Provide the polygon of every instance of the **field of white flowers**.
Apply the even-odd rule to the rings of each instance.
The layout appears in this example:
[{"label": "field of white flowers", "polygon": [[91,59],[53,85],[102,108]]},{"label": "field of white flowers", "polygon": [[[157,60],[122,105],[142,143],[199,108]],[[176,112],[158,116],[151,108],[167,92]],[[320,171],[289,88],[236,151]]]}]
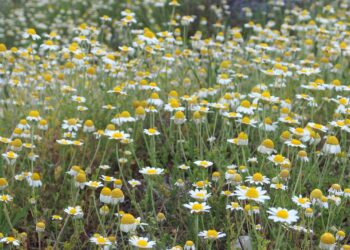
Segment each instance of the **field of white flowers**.
[{"label": "field of white flowers", "polygon": [[287,1],[261,1],[258,9],[244,1],[208,0],[82,1],[52,0],[0,0],[0,249],[157,249],[166,250],[245,249],[311,249],[350,250],[350,82],[350,4],[349,0]]}]

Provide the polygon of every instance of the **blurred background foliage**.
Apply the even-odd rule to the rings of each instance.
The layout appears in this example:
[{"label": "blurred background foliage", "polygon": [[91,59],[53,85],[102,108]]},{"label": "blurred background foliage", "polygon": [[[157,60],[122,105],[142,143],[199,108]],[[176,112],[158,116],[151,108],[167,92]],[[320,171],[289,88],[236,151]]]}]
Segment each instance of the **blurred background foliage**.
[{"label": "blurred background foliage", "polygon": [[[119,42],[117,30],[115,28],[121,18],[121,10],[129,9],[136,14],[137,23],[133,28],[148,27],[155,31],[168,30],[169,17],[174,9],[169,4],[170,0],[101,0],[103,1],[90,0],[0,0],[0,42],[7,44],[9,47],[21,45],[21,36],[24,30],[28,28],[35,28],[39,34],[48,33],[55,30],[59,35],[65,39],[70,39],[73,33],[71,30],[83,23],[97,26],[101,24],[100,17],[104,15],[111,17],[113,21],[105,28],[111,30],[111,36],[105,38],[105,42],[113,47],[117,47]],[[258,23],[265,24],[273,17],[277,24],[276,28],[281,24],[283,19],[290,10],[294,8],[309,9],[307,10],[317,12],[317,1],[307,0],[198,0],[179,0],[181,6],[176,9],[175,18],[186,15],[196,15],[195,23],[190,26],[189,35],[192,35],[195,31],[200,30],[205,34],[213,34],[218,28],[218,22],[224,26],[221,27],[239,26],[245,22],[251,20]],[[281,22],[277,22],[280,15]]]}]

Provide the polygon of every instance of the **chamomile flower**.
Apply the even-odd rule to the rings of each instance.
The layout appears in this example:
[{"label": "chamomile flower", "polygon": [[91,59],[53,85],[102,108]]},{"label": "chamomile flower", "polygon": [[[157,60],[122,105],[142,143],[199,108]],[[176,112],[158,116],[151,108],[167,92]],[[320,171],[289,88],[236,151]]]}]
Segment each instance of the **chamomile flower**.
[{"label": "chamomile flower", "polygon": [[3,195],[0,195],[0,202],[2,202],[7,203],[12,201],[13,199],[13,197],[9,195],[5,194],[1,194]]},{"label": "chamomile flower", "polygon": [[115,180],[115,178],[111,176],[101,175],[100,179],[107,183],[112,182],[116,181]]},{"label": "chamomile flower", "polygon": [[267,217],[275,222],[280,222],[288,224],[291,224],[298,221],[299,217],[298,216],[298,212],[295,210],[290,210],[283,208],[280,207],[276,208],[268,208],[270,209],[266,212],[270,215]]},{"label": "chamomile flower", "polygon": [[286,164],[289,162],[288,159],[279,154],[275,155],[272,155],[268,157],[268,160],[275,164],[276,166]]},{"label": "chamomile flower", "polygon": [[123,232],[127,233],[133,231],[135,231],[137,227],[138,223],[135,218],[132,214],[126,213],[121,216],[120,225],[120,230]]},{"label": "chamomile flower", "polygon": [[16,159],[19,157],[18,154],[17,154],[12,151],[8,151],[8,152],[2,154],[3,158],[5,159],[7,163],[11,165],[15,163]]},{"label": "chamomile flower", "polygon": [[327,191],[331,194],[340,196],[344,194],[343,193],[341,186],[339,184],[335,183],[336,184],[332,184],[329,190]]},{"label": "chamomile flower", "polygon": [[68,130],[70,132],[74,131],[78,131],[78,130],[82,125],[80,120],[75,118],[71,118],[71,119],[64,120],[62,126],[62,127],[64,130]]},{"label": "chamomile flower", "polygon": [[238,145],[243,146],[249,145],[248,144],[248,135],[246,133],[242,132],[238,135],[238,137],[237,138],[229,139],[228,138],[227,142]]},{"label": "chamomile flower", "polygon": [[205,230],[199,233],[198,236],[203,237],[205,239],[213,240],[217,240],[217,239],[225,237],[226,235],[225,233],[219,232],[214,229],[210,229],[212,230]]},{"label": "chamomile flower", "polygon": [[138,171],[142,174],[151,176],[154,175],[159,175],[163,174],[164,170],[164,169],[152,167],[145,167]]},{"label": "chamomile flower", "polygon": [[85,186],[87,186],[91,188],[96,189],[100,187],[103,187],[103,184],[101,182],[97,181],[89,181],[85,183]]},{"label": "chamomile flower", "polygon": [[237,108],[236,112],[245,114],[249,115],[253,115],[254,113],[255,108],[254,108],[248,100],[244,100],[239,104],[241,105]]},{"label": "chamomile flower", "polygon": [[270,182],[269,178],[266,178],[268,177],[262,175],[261,173],[257,172],[258,173],[254,173],[252,176],[248,176],[245,180],[251,184],[260,185],[269,184]]},{"label": "chamomile flower", "polygon": [[185,207],[191,210],[191,213],[198,213],[209,212],[209,211],[211,207],[206,204],[205,202],[201,203],[197,202],[191,202],[187,204],[182,205]]},{"label": "chamomile flower", "polygon": [[20,241],[15,238],[11,236],[6,236],[8,237],[4,237],[0,239],[0,243],[4,243],[8,245],[16,247],[20,246]]},{"label": "chamomile flower", "polygon": [[68,214],[68,215],[78,219],[83,217],[84,214],[80,206],[70,207],[70,206],[65,209],[64,208],[64,212]]},{"label": "chamomile flower", "polygon": [[241,200],[251,200],[260,203],[264,203],[265,201],[270,199],[271,198],[267,195],[264,195],[268,192],[259,187],[238,187],[236,191],[235,190],[234,195],[238,196],[238,199]]},{"label": "chamomile flower", "polygon": [[264,119],[264,121],[259,124],[259,128],[268,132],[273,131],[275,131],[277,129],[278,125],[277,125],[278,123],[277,122],[273,122],[271,119],[271,118],[268,117]]},{"label": "chamomile flower", "polygon": [[42,39],[41,38],[38,34],[37,36],[36,30],[32,28],[28,28],[23,34],[23,38],[28,39],[26,38],[30,38],[35,41],[36,40]]},{"label": "chamomile flower", "polygon": [[257,149],[257,151],[263,154],[267,154],[269,155],[277,151],[274,149],[274,145],[273,141],[269,139],[265,139],[259,146]]},{"label": "chamomile flower", "polygon": [[212,195],[206,191],[208,190],[202,189],[196,189],[194,190],[190,190],[189,193],[191,197],[192,198],[198,201],[205,201]]},{"label": "chamomile flower", "polygon": [[300,195],[298,196],[294,196],[292,199],[293,202],[297,205],[302,208],[309,208],[311,206],[311,202],[310,202],[309,198],[305,197],[303,197]]},{"label": "chamomile flower", "polygon": [[133,188],[137,186],[141,185],[141,182],[137,180],[133,179],[131,180],[128,181],[128,182]]},{"label": "chamomile flower", "polygon": [[144,133],[150,136],[160,135],[160,132],[155,128],[150,128],[148,129],[144,129]]},{"label": "chamomile flower", "polygon": [[190,169],[190,166],[189,166],[185,164],[182,164],[177,167],[182,170],[186,170]]},{"label": "chamomile flower", "polygon": [[269,186],[273,189],[280,190],[287,190],[288,188],[287,186],[281,183],[273,183]]},{"label": "chamomile flower", "polygon": [[107,134],[109,137],[109,139],[114,140],[121,141],[129,138],[130,136],[131,135],[122,131],[117,130],[115,131],[110,132]]},{"label": "chamomile flower", "polygon": [[100,202],[107,204],[111,203],[111,198],[112,192],[110,188],[106,187],[105,187],[101,190],[99,200],[100,198]]},{"label": "chamomile flower", "polygon": [[290,140],[285,142],[285,144],[291,147],[301,148],[305,148],[307,147],[303,144],[302,143],[300,140],[296,139],[292,139]]},{"label": "chamomile flower", "polygon": [[144,237],[132,236],[129,240],[129,241],[131,245],[138,248],[139,249],[149,249],[153,248],[156,244],[156,242],[154,241],[150,241],[148,238]]},{"label": "chamomile flower", "polygon": [[328,136],[324,145],[322,149],[322,152],[326,154],[337,154],[341,152],[341,147],[340,147],[338,139],[334,136]]},{"label": "chamomile flower", "polygon": [[0,190],[3,190],[7,188],[8,186],[8,182],[6,178],[0,178]]},{"label": "chamomile flower", "polygon": [[30,177],[27,178],[28,184],[33,187],[38,187],[42,186],[42,183],[41,178],[39,173],[34,172],[34,173],[31,174]]},{"label": "chamomile flower", "polygon": [[232,202],[228,205],[226,205],[226,209],[228,209],[232,211],[240,211],[244,209],[240,206],[240,204],[236,202]]},{"label": "chamomile flower", "polygon": [[326,232],[322,234],[320,238],[319,248],[322,249],[327,250],[331,250],[335,249],[336,245],[336,239],[333,234],[329,233],[330,232]]},{"label": "chamomile flower", "polygon": [[324,125],[312,122],[309,122],[307,125],[307,126],[312,128],[313,129],[323,132],[325,132],[325,134],[328,130],[329,129],[325,126]]},{"label": "chamomile flower", "polygon": [[171,117],[171,118],[174,122],[175,124],[179,125],[184,124],[187,120],[184,113],[181,111],[176,111],[174,115],[174,116]]},{"label": "chamomile flower", "polygon": [[124,202],[124,198],[125,198],[124,194],[122,190],[118,188],[116,188],[112,190],[111,193],[110,203],[113,205],[114,205]]},{"label": "chamomile flower", "polygon": [[110,246],[112,244],[109,240],[109,239],[97,234],[96,234],[88,240],[90,240],[90,242],[91,242],[98,246],[102,248],[106,246]]},{"label": "chamomile flower", "polygon": [[205,168],[207,168],[213,165],[213,162],[212,162],[205,160],[198,160],[193,163],[200,167]]}]

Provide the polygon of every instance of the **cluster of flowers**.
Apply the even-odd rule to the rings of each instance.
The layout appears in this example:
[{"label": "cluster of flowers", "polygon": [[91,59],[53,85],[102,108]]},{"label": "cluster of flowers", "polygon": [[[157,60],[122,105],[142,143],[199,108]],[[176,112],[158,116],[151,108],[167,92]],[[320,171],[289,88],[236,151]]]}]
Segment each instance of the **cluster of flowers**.
[{"label": "cluster of flowers", "polygon": [[[118,21],[106,15],[99,18],[101,25],[85,21],[64,34],[64,25],[42,35],[33,28],[27,28],[21,33],[19,47],[8,48],[6,44],[0,43],[0,115],[3,121],[1,131],[2,166],[0,173],[0,203],[7,226],[0,235],[0,243],[16,247],[26,244],[28,236],[34,247],[51,246],[58,250],[73,242],[81,242],[83,248],[92,243],[103,249],[127,248],[127,244],[137,248],[182,249],[236,248],[241,236],[249,235],[249,244],[282,249],[293,248],[310,249],[316,245],[323,249],[349,249],[348,221],[350,192],[349,180],[350,87],[347,83],[349,77],[350,35],[349,30],[350,9],[346,0],[337,0],[330,5],[315,4],[317,15],[297,7],[287,11],[281,20],[270,21],[264,25],[250,21],[239,27],[229,27],[221,24],[228,9],[226,2],[222,1],[222,8],[211,7],[218,19],[210,36],[204,28],[189,35],[188,30],[197,21],[195,16],[178,14],[182,3],[173,1],[147,1],[138,5],[171,10],[166,30],[142,26],[132,8],[121,9]],[[122,44],[115,50],[108,46],[105,37],[112,37],[115,29],[120,30]],[[282,1],[274,1],[274,12],[279,13],[284,7]],[[249,19],[252,10],[245,8],[244,13]]]}]

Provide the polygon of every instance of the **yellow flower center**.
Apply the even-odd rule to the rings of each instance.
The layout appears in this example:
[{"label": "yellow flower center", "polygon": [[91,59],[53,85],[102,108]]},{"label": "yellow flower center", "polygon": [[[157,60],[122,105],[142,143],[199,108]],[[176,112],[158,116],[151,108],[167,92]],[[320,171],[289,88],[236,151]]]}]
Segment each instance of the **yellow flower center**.
[{"label": "yellow flower center", "polygon": [[327,232],[325,233],[321,236],[321,239],[320,239],[322,243],[330,245],[335,243],[335,236],[334,238],[333,234]]},{"label": "yellow flower center", "polygon": [[218,236],[218,232],[215,230],[208,230],[207,232],[207,236],[210,238],[217,238]]},{"label": "yellow flower center", "polygon": [[259,197],[259,192],[254,188],[248,188],[248,190],[246,192],[246,196],[251,199],[255,199]]},{"label": "yellow flower center", "polygon": [[343,121],[336,121],[336,125],[341,127],[345,126],[345,122]]},{"label": "yellow flower center", "polygon": [[208,166],[208,162],[204,161],[202,161],[201,160],[200,165],[204,166]]},{"label": "yellow flower center", "polygon": [[318,189],[315,189],[311,192],[310,197],[318,199],[322,199],[321,198],[323,195],[322,191]]},{"label": "yellow flower center", "polygon": [[246,124],[250,124],[250,118],[246,116],[242,119],[242,123]]},{"label": "yellow flower center", "polygon": [[260,182],[263,181],[263,175],[260,173],[255,173],[252,177],[253,180],[256,181]]},{"label": "yellow flower center", "polygon": [[0,178],[0,187],[6,186],[8,183],[6,179],[4,178]]},{"label": "yellow flower center", "polygon": [[72,118],[70,119],[66,122],[70,125],[76,125],[77,123],[77,119]]},{"label": "yellow flower center", "polygon": [[36,33],[35,29],[29,28],[31,29],[27,29],[27,33],[31,35],[36,35]]},{"label": "yellow flower center", "polygon": [[111,195],[113,198],[122,198],[124,195],[122,191],[123,190],[118,189],[120,188],[116,188],[112,190]]},{"label": "yellow flower center", "polygon": [[84,171],[82,171],[76,176],[75,180],[79,183],[83,183],[86,182],[86,175]]},{"label": "yellow flower center", "polygon": [[[331,187],[332,189],[337,190],[341,190],[341,186],[338,184],[333,184]],[[0,185],[1,185],[1,184],[0,183]]]},{"label": "yellow flower center", "polygon": [[314,124],[314,128],[318,129],[322,129],[323,126],[320,124]]},{"label": "yellow flower center", "polygon": [[40,175],[37,173],[33,173],[31,177],[32,180],[36,181],[40,180]]},{"label": "yellow flower center", "polygon": [[295,132],[298,134],[303,134],[304,133],[304,129],[299,127],[295,129]]},{"label": "yellow flower center", "polygon": [[307,155],[306,151],[299,151],[298,153],[299,157],[307,157]]},{"label": "yellow flower center", "polygon": [[279,183],[275,185],[276,189],[282,189],[283,185],[284,184]]},{"label": "yellow flower center", "polygon": [[298,202],[301,204],[305,204],[307,201],[307,199],[305,198],[298,198]]},{"label": "yellow flower center", "polygon": [[272,124],[272,122],[271,118],[267,117],[266,119],[265,117],[264,123],[270,125]]},{"label": "yellow flower center", "polygon": [[29,112],[29,116],[32,117],[39,117],[40,114],[39,113],[37,110],[33,110]]},{"label": "yellow flower center", "polygon": [[159,99],[159,95],[156,93],[152,93],[151,95],[151,99]]},{"label": "yellow flower center", "polygon": [[339,101],[340,104],[345,105],[347,104],[347,102],[346,98],[340,98]]},{"label": "yellow flower center", "polygon": [[44,120],[40,120],[39,124],[42,126],[43,126],[47,125],[47,121],[43,119]]},{"label": "yellow flower center", "polygon": [[243,140],[247,140],[248,139],[248,135],[246,133],[242,132],[238,135],[238,139]]},{"label": "yellow flower center", "polygon": [[245,108],[250,108],[251,105],[249,101],[247,100],[245,100],[241,102],[241,106]]},{"label": "yellow flower center", "polygon": [[338,139],[334,136],[329,136],[327,139],[326,143],[332,145],[339,145],[339,143]]},{"label": "yellow flower center", "polygon": [[93,120],[89,120],[85,121],[85,126],[90,127],[92,127],[94,125],[92,121]]},{"label": "yellow flower center", "polygon": [[301,142],[300,141],[296,139],[292,139],[291,144],[296,145],[301,145]]},{"label": "yellow flower center", "polygon": [[202,181],[200,181],[196,183],[196,186],[201,188],[204,187],[205,183]]},{"label": "yellow flower center", "polygon": [[157,130],[153,128],[149,128],[151,129],[148,129],[148,131],[150,134],[154,134],[158,131]]},{"label": "yellow flower center", "polygon": [[94,187],[98,187],[99,185],[100,184],[96,181],[92,181],[90,184],[90,186]]},{"label": "yellow flower center", "polygon": [[287,219],[289,215],[287,210],[279,210],[276,214],[276,216],[283,219]]},{"label": "yellow flower center", "polygon": [[71,208],[69,211],[69,214],[73,215],[76,214],[77,210],[75,208]]},{"label": "yellow flower center", "polygon": [[96,239],[97,243],[102,245],[106,243],[106,239],[102,237],[97,237]]},{"label": "yellow flower center", "polygon": [[224,193],[224,195],[228,196],[232,194],[229,190],[225,190]]},{"label": "yellow flower center", "polygon": [[123,134],[120,132],[115,132],[117,133],[113,133],[112,137],[115,139],[119,139],[123,138]]},{"label": "yellow flower center", "polygon": [[15,140],[11,142],[11,145],[18,148],[22,146],[22,141],[19,139],[15,139]]},{"label": "yellow flower center", "polygon": [[137,241],[137,246],[140,247],[147,247],[148,246],[148,242],[145,240],[141,240],[143,239]]},{"label": "yellow flower center", "polygon": [[203,205],[199,203],[195,203],[192,207],[192,210],[199,211],[203,209]]},{"label": "yellow flower center", "polygon": [[13,237],[8,237],[5,239],[9,242],[14,242],[16,239]]},{"label": "yellow flower center", "polygon": [[37,227],[42,229],[45,228],[45,223],[41,222],[38,222],[36,225]]},{"label": "yellow flower center", "polygon": [[231,207],[234,208],[238,208],[239,206],[240,205],[236,202],[231,202]]},{"label": "yellow flower center", "polygon": [[6,195],[2,195],[1,198],[2,201],[8,201],[8,197]]},{"label": "yellow flower center", "polygon": [[121,219],[121,224],[134,224],[136,221],[133,215],[129,214],[124,214]]},{"label": "yellow flower center", "polygon": [[158,174],[156,173],[158,172],[154,169],[149,169],[148,171],[147,169],[147,174],[152,175]]},{"label": "yellow flower center", "polygon": [[120,115],[120,117],[125,118],[129,118],[131,116],[129,112],[127,111],[123,111]]},{"label": "yellow flower center", "polygon": [[146,29],[144,33],[144,36],[148,38],[152,38],[151,39],[155,37],[154,33],[152,32],[148,29]]},{"label": "yellow flower center", "polygon": [[204,193],[196,193],[195,196],[200,199],[204,198]]},{"label": "yellow flower center", "polygon": [[175,114],[175,118],[178,119],[184,119],[185,117],[184,113],[181,111],[177,111]]},{"label": "yellow flower center", "polygon": [[271,96],[269,92],[268,91],[264,91],[262,94],[262,96],[266,98],[270,98]]},{"label": "yellow flower center", "polygon": [[267,148],[272,149],[274,148],[274,144],[272,140],[268,139],[265,139],[262,143],[263,146]]},{"label": "yellow flower center", "polygon": [[194,245],[194,242],[192,241],[186,241],[186,246],[189,246],[190,247]]},{"label": "yellow flower center", "polygon": [[281,155],[278,155],[274,156],[274,161],[278,163],[280,163],[284,161],[284,157]]},{"label": "yellow flower center", "polygon": [[101,194],[105,196],[111,196],[112,191],[107,187],[105,187],[101,190]]}]

